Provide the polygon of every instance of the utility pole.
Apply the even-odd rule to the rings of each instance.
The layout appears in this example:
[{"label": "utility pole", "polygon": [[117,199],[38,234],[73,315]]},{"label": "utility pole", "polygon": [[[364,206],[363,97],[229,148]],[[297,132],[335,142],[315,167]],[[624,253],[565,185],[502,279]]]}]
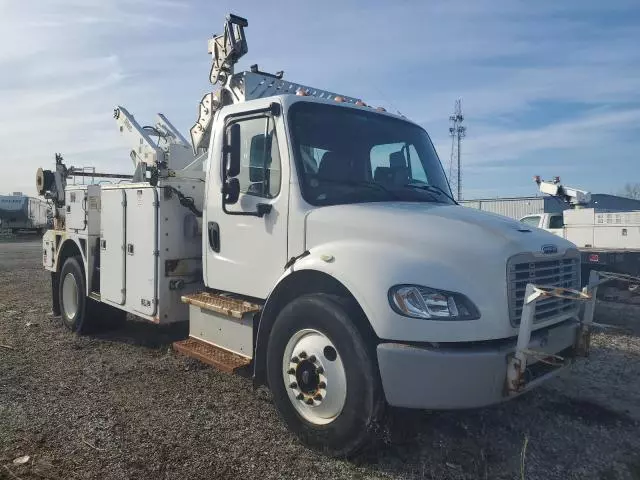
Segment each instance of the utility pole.
[{"label": "utility pole", "polygon": [[466,126],[463,125],[464,116],[462,110],[462,101],[460,98],[455,102],[454,113],[449,117],[450,123],[449,133],[452,138],[452,142],[449,169],[449,181],[454,191],[457,192],[457,201],[462,200],[462,180],[461,157],[461,140],[466,136]]}]

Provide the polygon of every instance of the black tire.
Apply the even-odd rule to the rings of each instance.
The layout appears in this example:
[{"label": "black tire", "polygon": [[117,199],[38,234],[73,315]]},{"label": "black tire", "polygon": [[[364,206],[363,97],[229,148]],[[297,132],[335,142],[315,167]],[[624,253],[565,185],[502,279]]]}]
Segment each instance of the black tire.
[{"label": "black tire", "polygon": [[[58,292],[62,324],[71,331],[80,334],[89,333],[97,321],[98,303],[91,299],[86,297],[86,283],[84,273],[82,266],[82,260],[80,256],[68,257],[62,267],[59,277],[59,285]],[[77,307],[72,314],[67,311],[64,299],[65,292],[63,287],[65,280],[71,274],[70,281],[75,281],[76,291],[76,303]]]},{"label": "black tire", "polygon": [[[270,334],[267,352],[267,377],[276,407],[281,418],[306,446],[318,449],[331,456],[348,457],[357,453],[369,444],[373,438],[384,409],[384,403],[381,385],[376,366],[374,346],[366,342],[364,337],[350,318],[358,312],[349,301],[336,296],[323,294],[312,294],[295,299],[280,312]],[[343,409],[334,420],[324,425],[314,424],[303,417],[292,404],[283,375],[283,357],[287,343],[301,329],[314,329],[323,334],[334,344],[345,370],[347,390]]]}]

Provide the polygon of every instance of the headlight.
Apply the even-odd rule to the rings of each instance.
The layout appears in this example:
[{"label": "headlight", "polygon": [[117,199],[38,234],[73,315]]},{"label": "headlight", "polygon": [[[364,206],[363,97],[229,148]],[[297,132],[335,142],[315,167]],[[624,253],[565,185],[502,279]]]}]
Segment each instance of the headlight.
[{"label": "headlight", "polygon": [[477,307],[466,297],[462,294],[415,285],[396,285],[389,290],[389,302],[394,311],[404,316],[423,319],[444,320],[472,320],[480,317]]}]

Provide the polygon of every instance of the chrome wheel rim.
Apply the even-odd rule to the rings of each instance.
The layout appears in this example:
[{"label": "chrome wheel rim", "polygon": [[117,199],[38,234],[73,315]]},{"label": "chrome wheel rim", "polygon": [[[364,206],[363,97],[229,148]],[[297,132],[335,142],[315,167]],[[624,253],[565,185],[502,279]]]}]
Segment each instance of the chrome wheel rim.
[{"label": "chrome wheel rim", "polygon": [[347,389],[345,369],[339,352],[331,340],[321,332],[311,329],[305,329],[297,332],[290,338],[284,350],[282,366],[283,379],[290,401],[298,413],[309,422],[318,425],[325,425],[336,419],[345,407]]},{"label": "chrome wheel rim", "polygon": [[69,321],[73,320],[78,310],[78,290],[75,276],[71,273],[67,273],[63,281],[62,288],[63,311],[65,316]]}]

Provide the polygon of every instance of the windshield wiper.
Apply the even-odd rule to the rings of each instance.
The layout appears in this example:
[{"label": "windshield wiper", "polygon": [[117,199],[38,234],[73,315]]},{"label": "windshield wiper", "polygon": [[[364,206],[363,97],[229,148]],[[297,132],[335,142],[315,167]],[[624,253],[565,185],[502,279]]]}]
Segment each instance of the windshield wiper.
[{"label": "windshield wiper", "polygon": [[341,180],[323,179],[317,179],[321,183],[332,183],[340,185],[355,186],[361,186],[376,189],[385,193],[394,199],[399,199],[398,195],[383,185],[379,183],[375,182],[361,181]]},{"label": "windshield wiper", "polygon": [[409,188],[414,188],[427,191],[431,193],[435,193],[439,195],[443,195],[449,199],[455,204],[458,205],[458,203],[452,196],[439,186],[429,184],[417,183],[410,183],[403,186]]}]

